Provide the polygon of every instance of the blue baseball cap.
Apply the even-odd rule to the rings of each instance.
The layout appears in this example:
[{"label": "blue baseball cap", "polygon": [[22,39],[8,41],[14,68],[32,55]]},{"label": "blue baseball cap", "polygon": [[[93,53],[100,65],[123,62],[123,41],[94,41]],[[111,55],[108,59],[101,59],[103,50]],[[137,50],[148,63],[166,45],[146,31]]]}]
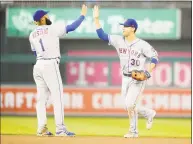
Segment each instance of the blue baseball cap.
[{"label": "blue baseball cap", "polygon": [[120,25],[123,25],[125,27],[134,27],[136,31],[138,27],[138,25],[135,19],[127,19],[124,23],[120,23]]},{"label": "blue baseball cap", "polygon": [[34,21],[40,21],[41,18],[49,12],[50,11],[38,10],[34,13],[33,17]]}]

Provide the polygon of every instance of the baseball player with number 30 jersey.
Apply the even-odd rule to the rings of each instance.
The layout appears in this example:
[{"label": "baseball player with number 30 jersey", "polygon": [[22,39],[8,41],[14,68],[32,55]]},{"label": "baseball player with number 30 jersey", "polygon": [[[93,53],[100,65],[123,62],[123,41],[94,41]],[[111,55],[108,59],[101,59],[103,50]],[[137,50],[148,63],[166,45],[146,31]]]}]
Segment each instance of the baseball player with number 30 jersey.
[{"label": "baseball player with number 30 jersey", "polygon": [[50,133],[47,128],[46,105],[47,101],[50,94],[52,100],[54,111],[55,122],[56,128],[56,132],[55,136],[75,136],[75,133],[67,131],[67,129],[64,123],[64,115],[63,92],[63,86],[61,77],[59,69],[60,57],[60,51],[59,38],[74,30],[79,27],[79,26],[85,18],[87,12],[87,8],[84,4],[82,7],[81,15],[76,21],[69,25],[59,24],[52,24],[47,14],[49,12],[42,10],[37,10],[33,17],[34,20],[38,26],[32,31],[29,37],[30,45],[31,43],[31,48],[34,53],[37,57],[37,60],[33,70],[33,75],[37,88],[37,102],[36,109],[37,113],[38,125],[37,136],[50,136],[54,134]]},{"label": "baseball player with number 30 jersey", "polygon": [[[158,61],[158,54],[150,44],[143,40],[136,37],[135,33],[138,27],[137,22],[133,19],[127,19],[123,24],[123,36],[117,35],[109,35],[104,32],[100,25],[99,20],[99,10],[98,6],[94,6],[93,15],[97,33],[99,38],[107,42],[111,45],[116,48],[118,55],[120,59],[120,64],[122,72],[122,89],[121,94],[124,99],[125,103],[125,107],[128,112],[129,120],[130,118],[130,123],[129,132],[123,136],[126,138],[138,137],[138,126],[137,128],[138,120],[138,114],[140,114],[146,118],[147,122],[146,126],[148,130],[152,127],[153,119],[156,114],[154,110],[140,106],[138,101],[141,99],[140,95],[144,89],[146,82],[151,76],[151,71],[155,68]],[[145,64],[148,59],[152,60],[147,71],[145,69]]]}]

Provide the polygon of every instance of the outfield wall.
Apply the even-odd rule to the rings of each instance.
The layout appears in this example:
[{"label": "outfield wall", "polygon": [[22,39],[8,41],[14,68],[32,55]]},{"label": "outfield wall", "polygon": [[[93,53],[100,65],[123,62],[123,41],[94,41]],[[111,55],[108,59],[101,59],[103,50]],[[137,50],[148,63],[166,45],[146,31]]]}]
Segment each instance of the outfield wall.
[{"label": "outfield wall", "polygon": [[[65,115],[72,116],[116,116],[114,117],[121,116],[127,116],[127,112],[125,110],[124,105],[124,101],[120,94],[120,87],[97,88],[79,87],[64,87],[64,93],[62,101],[64,101]],[[164,88],[166,89],[146,89],[142,95],[143,99],[140,104],[147,107],[155,109],[158,117],[191,117],[191,89],[171,89]],[[1,85],[1,115],[36,115],[35,105],[36,107],[36,89],[34,85],[27,86],[21,85]],[[50,96],[47,104],[47,108],[48,114],[53,115],[53,108],[51,102]]]}]

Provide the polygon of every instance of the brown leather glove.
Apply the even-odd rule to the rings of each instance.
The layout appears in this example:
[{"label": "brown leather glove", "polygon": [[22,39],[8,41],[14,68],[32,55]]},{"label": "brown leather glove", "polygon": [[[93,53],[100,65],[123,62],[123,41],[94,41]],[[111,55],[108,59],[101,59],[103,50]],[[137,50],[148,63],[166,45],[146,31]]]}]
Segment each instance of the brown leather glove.
[{"label": "brown leather glove", "polygon": [[144,71],[133,70],[132,72],[131,70],[131,77],[136,80],[141,81],[147,80],[147,79],[151,77],[149,73],[150,72]]}]

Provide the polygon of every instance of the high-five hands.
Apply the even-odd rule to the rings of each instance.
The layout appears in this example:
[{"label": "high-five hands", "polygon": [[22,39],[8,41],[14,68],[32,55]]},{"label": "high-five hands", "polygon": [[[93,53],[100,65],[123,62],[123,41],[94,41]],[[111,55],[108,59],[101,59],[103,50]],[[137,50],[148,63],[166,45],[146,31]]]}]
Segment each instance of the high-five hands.
[{"label": "high-five hands", "polygon": [[85,16],[87,13],[87,7],[84,3],[82,6],[81,15]]},{"label": "high-five hands", "polygon": [[93,17],[94,19],[98,19],[99,17],[99,8],[96,4],[93,9]]}]

